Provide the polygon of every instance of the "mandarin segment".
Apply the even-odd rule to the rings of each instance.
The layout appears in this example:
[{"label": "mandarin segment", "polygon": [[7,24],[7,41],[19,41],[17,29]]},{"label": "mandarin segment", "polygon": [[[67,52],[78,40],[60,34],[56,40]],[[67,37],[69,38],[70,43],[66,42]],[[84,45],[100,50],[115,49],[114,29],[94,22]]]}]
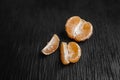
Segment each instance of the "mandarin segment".
[{"label": "mandarin segment", "polygon": [[70,63],[68,59],[68,55],[67,44],[66,42],[62,42],[60,46],[60,53],[61,53],[60,57],[63,64],[66,65]]},{"label": "mandarin segment", "polygon": [[49,55],[56,51],[59,45],[59,41],[60,41],[59,37],[55,34],[53,36],[46,46],[42,49],[42,53],[46,55]]},{"label": "mandarin segment", "polygon": [[68,47],[68,51],[70,55],[70,57],[69,61],[72,63],[74,63],[78,62],[79,58],[80,60],[81,53],[81,49],[77,43],[75,42],[69,42]]},{"label": "mandarin segment", "polygon": [[75,39],[75,40],[79,42],[79,41],[83,41],[87,39],[89,39],[93,32],[93,27],[90,27],[93,25],[89,22],[85,22],[84,25],[81,30],[82,32],[82,33],[76,36]]},{"label": "mandarin segment", "polygon": [[81,20],[79,16],[76,16],[69,18],[66,23],[65,25],[66,31],[68,35],[70,38],[74,38],[74,34],[73,36],[74,32],[73,30],[75,29],[75,25],[76,27],[77,25],[80,21]]},{"label": "mandarin segment", "polygon": [[62,42],[61,45],[60,50],[61,54],[60,58],[61,56],[61,59],[62,63],[66,65],[67,64],[71,63],[75,63],[79,61],[81,54],[81,49],[77,43],[75,42],[70,42],[67,44],[66,42]]},{"label": "mandarin segment", "polygon": [[82,19],[78,16],[74,16],[70,18],[69,18],[66,23],[65,25],[65,29],[67,33],[68,37],[70,37],[70,38],[75,40],[79,42],[82,41],[86,40],[87,39],[91,37],[89,36],[91,36],[93,31],[93,27],[91,23],[86,21],[83,19]]}]

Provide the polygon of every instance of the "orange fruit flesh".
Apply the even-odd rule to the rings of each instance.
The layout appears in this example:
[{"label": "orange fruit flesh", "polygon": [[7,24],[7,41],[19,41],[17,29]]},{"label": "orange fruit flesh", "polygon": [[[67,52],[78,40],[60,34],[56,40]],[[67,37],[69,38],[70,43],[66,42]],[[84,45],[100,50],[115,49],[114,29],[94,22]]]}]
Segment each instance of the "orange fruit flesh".
[{"label": "orange fruit flesh", "polygon": [[[49,54],[55,51],[57,47],[57,45],[51,45],[50,48],[45,49],[44,52],[45,53]],[[55,44],[56,44],[56,43],[55,42]]]},{"label": "orange fruit flesh", "polygon": [[56,51],[56,49],[57,49],[59,45],[59,41],[60,41],[58,36],[55,34],[53,36],[46,46],[42,49],[42,53],[46,55],[49,55]]},{"label": "orange fruit flesh", "polygon": [[75,31],[73,31],[77,25],[80,21],[80,17],[79,16],[75,16],[70,18],[67,20],[66,26],[65,24],[66,30],[66,31],[68,35],[70,38],[74,38],[74,34],[73,36],[74,32]]},{"label": "orange fruit flesh", "polygon": [[70,18],[67,20],[67,21],[65,26],[67,34],[70,38],[75,40],[79,42],[82,41],[86,40],[87,39],[92,35],[93,27],[91,23],[86,21],[82,19],[78,16],[74,16]]},{"label": "orange fruit flesh", "polygon": [[81,54],[81,50],[79,46],[76,42],[70,42],[68,45],[68,51],[70,56],[69,61],[70,59],[70,62],[74,63],[78,61],[80,58]]},{"label": "orange fruit flesh", "polygon": [[75,42],[70,42],[69,41],[68,46],[66,42],[62,42],[61,45],[60,49],[61,53],[61,60],[63,64],[66,64],[64,65],[71,63],[69,62],[74,63],[75,63],[79,61],[81,54],[81,49],[77,43]]},{"label": "orange fruit flesh", "polygon": [[60,48],[61,56],[60,57],[63,64],[65,65],[70,63],[68,59],[68,55],[67,44],[66,42],[62,42]]},{"label": "orange fruit flesh", "polygon": [[77,41],[84,41],[84,40],[89,38],[92,34],[92,26],[89,22],[85,22],[85,23],[82,28],[81,31],[82,33],[76,36],[75,39]]}]

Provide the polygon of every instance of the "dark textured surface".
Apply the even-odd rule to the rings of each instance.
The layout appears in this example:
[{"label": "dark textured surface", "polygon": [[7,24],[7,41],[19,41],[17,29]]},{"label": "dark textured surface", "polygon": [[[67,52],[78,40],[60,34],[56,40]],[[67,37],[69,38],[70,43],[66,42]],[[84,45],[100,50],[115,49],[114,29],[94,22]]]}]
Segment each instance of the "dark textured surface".
[{"label": "dark textured surface", "polygon": [[[100,0],[102,1],[92,0],[94,1],[89,0],[85,1],[86,0],[74,0],[72,1],[68,0],[64,1],[52,0],[46,0],[42,1],[36,0],[3,0],[1,1],[0,2],[0,80],[120,80],[120,1],[118,0]],[[89,40],[87,40],[84,42],[79,43],[82,49],[82,55],[80,60],[78,63],[69,65],[67,66],[62,65],[62,64],[59,58],[59,49],[53,54],[49,56],[45,56],[41,54],[41,50],[46,44],[50,39],[54,33],[58,34],[61,40],[61,41],[65,41],[69,42],[74,40],[69,39],[66,34],[64,30],[64,26],[66,21],[69,17],[74,15],[77,15],[84,19],[89,21],[93,24],[94,28],[94,32],[92,36]]]}]

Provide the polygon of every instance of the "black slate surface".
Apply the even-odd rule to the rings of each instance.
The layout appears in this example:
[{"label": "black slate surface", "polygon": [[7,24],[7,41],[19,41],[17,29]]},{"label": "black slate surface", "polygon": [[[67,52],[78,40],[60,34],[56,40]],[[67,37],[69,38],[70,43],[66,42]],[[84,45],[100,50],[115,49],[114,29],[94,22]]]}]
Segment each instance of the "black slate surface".
[{"label": "black slate surface", "polygon": [[[64,1],[52,0],[26,0],[1,0],[0,3],[0,80],[120,80],[120,0],[98,0],[100,1],[94,0],[68,0]],[[73,41],[67,37],[64,27],[66,21],[69,17],[77,15],[86,20],[92,22],[94,29],[94,33],[90,39],[83,42],[78,43],[82,49],[82,54],[81,58],[79,62],[75,64],[71,64],[67,66],[64,66],[59,59],[60,53],[59,49],[53,54],[49,56],[45,56],[41,54],[41,50],[46,44],[50,39],[54,33],[58,34],[61,40],[66,42]]]}]

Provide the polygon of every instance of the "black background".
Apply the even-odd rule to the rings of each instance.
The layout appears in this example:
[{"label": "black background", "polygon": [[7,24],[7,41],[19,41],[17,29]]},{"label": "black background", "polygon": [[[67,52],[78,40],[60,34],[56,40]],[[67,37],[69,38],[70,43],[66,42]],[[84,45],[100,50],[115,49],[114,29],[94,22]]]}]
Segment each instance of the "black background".
[{"label": "black background", "polygon": [[[2,0],[0,3],[0,80],[120,80],[120,0],[84,0],[65,0],[67,1],[61,0],[34,0]],[[67,37],[64,26],[68,18],[75,15],[77,15],[86,20],[91,22],[93,24],[94,32],[90,39],[83,42],[78,43],[81,47],[82,51],[82,55],[80,60],[78,63],[65,66],[62,64],[59,58],[60,53],[59,49],[53,54],[49,56],[45,56],[41,54],[41,49],[45,46],[55,32],[59,36],[61,41],[67,41],[65,42],[74,41]]]}]

